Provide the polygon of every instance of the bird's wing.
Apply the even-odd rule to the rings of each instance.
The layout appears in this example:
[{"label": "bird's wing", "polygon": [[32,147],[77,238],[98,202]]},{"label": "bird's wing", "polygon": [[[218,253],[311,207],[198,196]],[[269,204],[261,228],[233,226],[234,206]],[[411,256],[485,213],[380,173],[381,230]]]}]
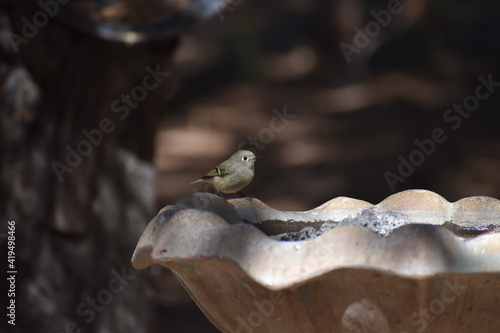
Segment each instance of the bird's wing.
[{"label": "bird's wing", "polygon": [[217,176],[222,177],[227,175],[231,173],[226,169],[219,166],[218,166],[206,173],[206,175],[199,179],[191,183],[191,184],[199,182],[208,180],[213,178]]},{"label": "bird's wing", "polygon": [[212,178],[217,176],[222,177],[231,173],[226,169],[219,166],[216,167],[208,172],[203,178]]}]

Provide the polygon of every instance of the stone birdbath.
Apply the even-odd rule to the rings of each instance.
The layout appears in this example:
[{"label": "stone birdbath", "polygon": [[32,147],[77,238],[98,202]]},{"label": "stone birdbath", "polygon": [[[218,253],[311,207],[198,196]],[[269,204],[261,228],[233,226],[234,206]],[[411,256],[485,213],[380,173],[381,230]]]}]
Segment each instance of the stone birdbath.
[{"label": "stone birdbath", "polygon": [[335,198],[312,210],[297,212],[274,210],[255,198],[246,198],[227,200],[209,193],[196,193],[181,199],[177,204],[163,208],[149,224],[140,239],[132,259],[133,266],[139,270],[157,264],[170,269],[209,319],[220,331],[241,333],[268,332],[272,333],[349,332],[364,333],[461,332],[496,333],[500,330],[500,201],[489,197],[470,197],[451,203],[435,193],[423,190],[409,190],[392,195],[377,205],[345,197]]}]

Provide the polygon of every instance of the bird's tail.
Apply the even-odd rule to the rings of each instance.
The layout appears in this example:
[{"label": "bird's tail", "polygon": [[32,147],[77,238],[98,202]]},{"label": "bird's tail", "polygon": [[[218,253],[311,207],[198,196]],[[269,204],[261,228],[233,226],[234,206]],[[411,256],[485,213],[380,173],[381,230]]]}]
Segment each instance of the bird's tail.
[{"label": "bird's tail", "polygon": [[203,182],[205,180],[202,178],[199,179],[194,181],[189,184],[194,184],[199,182]]}]

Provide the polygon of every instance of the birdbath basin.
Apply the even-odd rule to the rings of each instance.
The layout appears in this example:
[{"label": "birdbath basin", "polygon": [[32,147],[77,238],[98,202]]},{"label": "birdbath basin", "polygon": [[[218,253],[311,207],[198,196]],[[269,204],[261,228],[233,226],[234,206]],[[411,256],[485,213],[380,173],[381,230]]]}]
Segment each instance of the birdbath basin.
[{"label": "birdbath basin", "polygon": [[335,198],[310,211],[296,212],[274,210],[255,198],[225,200],[209,193],[196,193],[181,199],[177,204],[163,208],[149,224],[140,239],[132,259],[133,266],[139,270],[157,264],[170,269],[209,319],[221,332],[270,332],[274,333],[345,332],[401,333],[420,332],[500,332],[500,225],[500,201],[489,197],[470,197],[451,203],[435,193],[422,190],[411,190],[395,194],[376,205],[359,200],[343,197]]}]

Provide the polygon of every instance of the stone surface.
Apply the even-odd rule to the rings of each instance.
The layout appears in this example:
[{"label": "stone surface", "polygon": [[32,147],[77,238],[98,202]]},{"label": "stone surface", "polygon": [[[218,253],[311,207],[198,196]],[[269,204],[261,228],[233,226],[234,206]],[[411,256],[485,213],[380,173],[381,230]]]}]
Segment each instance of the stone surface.
[{"label": "stone surface", "polygon": [[[483,197],[467,198],[451,204],[433,192],[417,190],[397,193],[375,206],[345,198],[331,201],[308,212],[285,212],[272,209],[254,198],[230,199],[231,207],[208,194],[196,194],[183,199],[177,205],[166,207],[152,220],[141,238],[132,259],[133,266],[140,269],[156,264],[170,268],[210,320],[223,332],[410,332],[427,330],[431,332],[499,332],[500,319],[496,314],[500,305],[500,233],[473,234],[469,239],[457,236],[449,225],[466,232],[461,226],[472,221],[482,231],[492,229],[500,214],[497,200]],[[234,217],[234,209],[245,223],[226,223],[220,209]],[[172,212],[168,219],[161,218],[166,212]],[[456,217],[460,216],[460,225],[453,224]],[[479,218],[483,211],[485,215],[481,222]]]}]

